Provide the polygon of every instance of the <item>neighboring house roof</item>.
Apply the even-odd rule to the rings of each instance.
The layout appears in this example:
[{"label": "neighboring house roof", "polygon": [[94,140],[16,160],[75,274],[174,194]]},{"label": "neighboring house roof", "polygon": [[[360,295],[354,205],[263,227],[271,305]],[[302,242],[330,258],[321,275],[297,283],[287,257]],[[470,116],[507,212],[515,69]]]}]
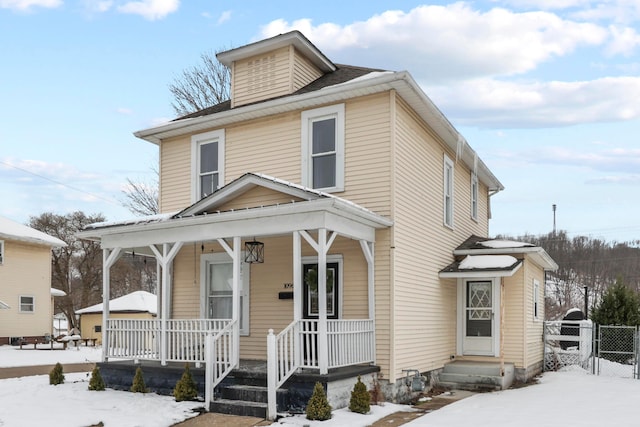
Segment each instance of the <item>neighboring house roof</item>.
[{"label": "neighboring house roof", "polygon": [[522,260],[514,257],[513,255],[528,254],[532,260],[546,270],[554,271],[559,267],[543,248],[529,243],[509,240],[493,239],[472,235],[452,252],[457,260],[440,271],[440,277],[450,278],[459,277],[501,277],[513,275],[522,265]]},{"label": "neighboring house roof", "polygon": [[52,297],[59,297],[68,295],[63,291],[59,289],[53,288],[52,287],[50,291]]},{"label": "neighboring house roof", "polygon": [[10,306],[5,303],[2,301],[0,301],[0,309],[10,309]]},{"label": "neighboring house roof", "polygon": [[57,238],[4,217],[0,216],[0,239],[7,239],[30,243],[45,245],[53,247],[62,247],[67,246],[65,242]]},{"label": "neighboring house roof", "polygon": [[[148,312],[151,314],[157,314],[157,296],[145,291],[137,291],[109,301],[109,312]],[[78,310],[76,310],[76,314],[102,313],[103,309],[103,304],[101,303]]]},{"label": "neighboring house roof", "polygon": [[[164,139],[226,126],[245,121],[298,110],[314,108],[325,104],[343,102],[349,99],[393,90],[438,134],[449,148],[456,153],[456,160],[461,160],[472,170],[476,170],[480,181],[486,185],[491,192],[502,191],[504,187],[467,143],[463,137],[429,98],[407,71],[393,72],[341,65],[333,71],[327,72],[321,77],[290,95],[281,96],[250,104],[242,105],[231,109],[228,101],[201,111],[161,125],[135,132],[134,135],[157,145]],[[286,40],[287,34],[275,37],[279,40]],[[290,36],[298,39],[297,33]]]}]

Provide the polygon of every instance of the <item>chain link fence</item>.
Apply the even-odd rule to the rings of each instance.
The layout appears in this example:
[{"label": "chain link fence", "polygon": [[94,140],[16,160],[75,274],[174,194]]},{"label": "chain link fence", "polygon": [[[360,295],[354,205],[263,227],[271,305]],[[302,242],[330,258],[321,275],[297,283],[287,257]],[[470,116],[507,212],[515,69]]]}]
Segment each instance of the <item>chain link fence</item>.
[{"label": "chain link fence", "polygon": [[549,321],[544,323],[544,371],[556,371],[568,366],[578,366],[598,375],[640,379],[640,332],[637,326],[628,326],[595,325],[590,320],[574,321]]}]

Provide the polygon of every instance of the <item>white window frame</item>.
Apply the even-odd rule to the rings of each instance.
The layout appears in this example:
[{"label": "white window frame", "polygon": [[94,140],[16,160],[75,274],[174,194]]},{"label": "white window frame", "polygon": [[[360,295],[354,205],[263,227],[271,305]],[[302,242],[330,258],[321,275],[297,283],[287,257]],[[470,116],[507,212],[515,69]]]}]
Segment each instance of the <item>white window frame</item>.
[{"label": "white window frame", "polygon": [[477,174],[473,172],[471,172],[470,190],[471,194],[470,206],[471,212],[471,218],[476,221],[478,220],[478,198],[479,186]]},{"label": "white window frame", "polygon": [[[25,313],[30,314],[35,313],[35,297],[31,295],[20,295],[19,298],[18,304],[20,313]],[[23,298],[30,298],[31,300],[31,310],[23,310],[23,302]],[[29,303],[24,303],[24,304],[28,304]]]},{"label": "white window frame", "polygon": [[453,229],[454,225],[454,196],[455,178],[454,163],[445,153],[443,164],[443,222],[445,226]]},{"label": "white window frame", "polygon": [[312,136],[313,122],[331,118],[335,118],[336,122],[336,139],[335,143],[336,165],[336,169],[335,186],[331,187],[316,188],[314,189],[329,192],[339,192],[344,191],[345,168],[345,104],[338,104],[325,107],[304,111],[301,114],[302,169],[302,185],[309,188],[313,188]]},{"label": "white window frame", "polygon": [[4,264],[5,252],[5,248],[4,241],[2,240],[0,240],[0,266]]},{"label": "white window frame", "polygon": [[533,320],[536,321],[540,320],[540,307],[539,303],[540,299],[539,297],[540,289],[540,283],[537,279],[533,279],[533,287],[532,304],[532,308]]},{"label": "white window frame", "polygon": [[194,203],[201,199],[200,176],[200,147],[206,144],[216,142],[218,143],[218,188],[224,185],[225,153],[225,131],[221,129],[191,136],[191,201]]},{"label": "white window frame", "polygon": [[[216,264],[231,264],[233,259],[226,253],[209,253],[207,254],[202,254],[200,260],[200,315],[202,319],[207,318],[208,299],[207,290],[207,264],[215,263]],[[241,262],[240,293],[242,297],[241,303],[244,316],[240,318],[240,326],[239,331],[241,336],[250,336],[250,330],[250,263]],[[245,254],[243,250],[241,253],[241,259],[244,260]]]}]

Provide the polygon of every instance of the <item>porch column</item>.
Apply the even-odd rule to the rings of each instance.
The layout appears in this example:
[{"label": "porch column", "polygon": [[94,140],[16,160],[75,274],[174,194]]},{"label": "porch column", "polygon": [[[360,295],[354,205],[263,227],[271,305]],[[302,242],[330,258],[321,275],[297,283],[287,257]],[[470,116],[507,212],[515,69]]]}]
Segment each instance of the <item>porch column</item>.
[{"label": "porch column", "polygon": [[103,249],[103,305],[102,328],[102,362],[108,361],[109,341],[108,325],[109,311],[110,289],[110,269],[111,267],[119,257],[122,248],[115,248],[111,249]]},{"label": "porch column", "polygon": [[328,373],[328,347],[327,324],[327,311],[326,307],[327,295],[326,284],[327,280],[326,269],[327,250],[326,248],[327,230],[323,228],[318,230],[318,294],[318,348],[318,362],[321,375]]},{"label": "porch column", "polygon": [[234,364],[239,365],[239,341],[240,319],[240,291],[241,261],[241,237],[236,235],[233,239],[233,245],[231,248],[224,239],[218,239],[218,243],[224,248],[227,253],[232,259],[233,264],[232,281],[232,322],[235,322],[235,326],[233,330],[233,344]]},{"label": "porch column", "polygon": [[[293,292],[294,298],[293,311],[294,309],[293,318],[294,322],[298,323],[302,319],[303,315],[302,300],[303,300],[302,277],[301,235],[299,231],[293,231]],[[300,366],[302,362],[302,351],[299,333],[295,333],[294,336],[294,354],[296,366]]]},{"label": "porch column", "polygon": [[169,243],[163,243],[162,248],[162,255],[155,246],[151,244],[150,248],[153,252],[162,268],[161,301],[160,322],[161,327],[160,336],[160,357],[161,365],[166,366],[168,353],[167,322],[170,312],[170,298],[169,298],[171,286],[171,268],[173,260],[182,246],[184,242],[175,242],[173,246]]}]

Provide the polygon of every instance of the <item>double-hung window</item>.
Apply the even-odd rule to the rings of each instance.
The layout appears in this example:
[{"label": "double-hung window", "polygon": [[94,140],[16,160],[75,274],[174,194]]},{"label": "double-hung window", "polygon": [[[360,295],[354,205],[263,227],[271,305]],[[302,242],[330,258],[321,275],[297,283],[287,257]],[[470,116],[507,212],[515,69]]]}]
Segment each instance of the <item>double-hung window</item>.
[{"label": "double-hung window", "polygon": [[5,250],[4,241],[0,240],[0,265],[3,265],[4,261],[4,256]]},{"label": "double-hung window", "polygon": [[540,284],[538,280],[534,279],[533,282],[533,299],[532,303],[533,317],[534,320],[539,320],[539,302]]},{"label": "double-hung window", "polygon": [[444,196],[444,224],[448,227],[453,228],[454,224],[454,166],[453,162],[446,154],[444,157],[444,175],[443,173],[444,186],[443,190]]},{"label": "double-hung window", "polygon": [[195,202],[211,194],[224,184],[224,130],[218,130],[193,136],[191,141],[192,175],[192,201]]},{"label": "double-hung window", "polygon": [[344,103],[302,112],[301,136],[302,146],[302,182],[304,186],[325,191],[344,191],[344,134],[345,130],[344,121],[345,110]]},{"label": "double-hung window", "polygon": [[32,296],[20,296],[20,312],[25,313],[33,313],[35,304],[34,297]]},{"label": "double-hung window", "polygon": [[478,178],[476,173],[472,171],[471,176],[471,181],[470,185],[471,193],[471,218],[477,221],[478,217]]}]

